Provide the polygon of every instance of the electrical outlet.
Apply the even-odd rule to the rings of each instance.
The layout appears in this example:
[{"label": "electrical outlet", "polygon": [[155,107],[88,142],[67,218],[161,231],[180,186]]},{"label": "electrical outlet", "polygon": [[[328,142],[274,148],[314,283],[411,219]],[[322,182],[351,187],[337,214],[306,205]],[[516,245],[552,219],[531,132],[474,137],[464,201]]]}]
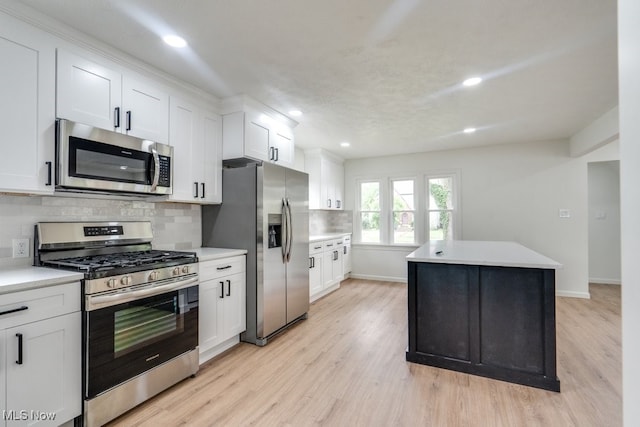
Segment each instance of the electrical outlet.
[{"label": "electrical outlet", "polygon": [[29,238],[24,238],[22,239],[12,239],[13,258],[25,258],[29,257]]}]

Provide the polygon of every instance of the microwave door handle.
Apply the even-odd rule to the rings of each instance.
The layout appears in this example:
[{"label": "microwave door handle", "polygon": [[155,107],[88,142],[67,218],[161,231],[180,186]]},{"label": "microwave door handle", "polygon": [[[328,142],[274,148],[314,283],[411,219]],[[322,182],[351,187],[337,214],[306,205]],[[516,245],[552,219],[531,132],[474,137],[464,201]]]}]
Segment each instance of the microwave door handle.
[{"label": "microwave door handle", "polygon": [[160,168],[160,162],[158,153],[156,149],[152,147],[151,146],[151,151],[153,158],[153,165],[154,165],[153,169],[151,173],[153,174],[152,184],[150,190],[151,192],[155,192],[157,186],[159,182]]}]

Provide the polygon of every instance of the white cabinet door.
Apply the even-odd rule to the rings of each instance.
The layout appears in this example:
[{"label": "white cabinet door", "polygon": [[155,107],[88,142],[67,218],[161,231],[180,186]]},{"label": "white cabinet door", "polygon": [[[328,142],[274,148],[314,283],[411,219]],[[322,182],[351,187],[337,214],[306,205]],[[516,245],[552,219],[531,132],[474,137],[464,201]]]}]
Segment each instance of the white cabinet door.
[{"label": "white cabinet door", "polygon": [[130,135],[166,144],[168,143],[169,131],[169,123],[167,119],[169,116],[169,97],[167,92],[146,82],[128,77],[123,79],[122,94],[122,117],[124,121],[122,124],[123,131]]},{"label": "white cabinet door", "polygon": [[322,253],[317,253],[310,256],[310,268],[309,273],[310,295],[312,297],[323,290],[323,264],[324,258]]},{"label": "white cabinet door", "polygon": [[336,162],[332,162],[332,172],[330,181],[331,181],[333,186],[334,192],[335,204],[335,208],[340,210],[344,209],[343,202],[344,204],[343,197],[344,173],[344,168],[342,164]]},{"label": "white cabinet door", "polygon": [[324,251],[323,256],[322,268],[323,270],[322,278],[323,276],[323,289],[326,289],[334,284],[334,276],[333,269],[334,259],[333,261],[335,249]]},{"label": "white cabinet door", "polygon": [[294,159],[295,154],[293,136],[275,131],[271,133],[273,137],[270,145],[275,148],[274,162],[285,167],[292,167],[294,163]]},{"label": "white cabinet door", "polygon": [[245,280],[245,272],[233,275],[224,278],[224,297],[222,300],[224,309],[221,338],[223,341],[236,335],[242,332],[246,329],[246,300],[245,295],[246,289]]},{"label": "white cabinet door", "polygon": [[267,124],[261,123],[257,117],[253,117],[247,114],[245,128],[244,155],[253,158],[268,161],[272,161],[275,157],[274,147],[270,147],[269,141],[270,139],[270,130]]},{"label": "white cabinet door", "polygon": [[[6,353],[7,409],[24,410],[33,411],[37,414],[55,413],[55,419],[35,422],[33,418],[29,419],[29,425],[57,426],[73,418],[81,412],[81,313],[77,312],[11,328],[6,330]],[[7,422],[7,426],[18,425],[25,425],[24,421]],[[21,360],[20,356],[19,339],[21,339]],[[20,360],[21,364],[15,363]]]},{"label": "white cabinet door", "polygon": [[332,269],[333,275],[333,282],[336,283],[340,282],[343,278],[343,247],[341,244],[336,247],[336,252],[333,261]]},{"label": "white cabinet door", "polygon": [[352,271],[352,267],[351,243],[351,238],[346,236],[344,240],[343,253],[343,276],[345,276]]},{"label": "white cabinet door", "polygon": [[121,110],[122,84],[122,77],[120,73],[76,55],[62,50],[58,50],[57,57],[57,93],[56,97],[57,117],[75,121],[100,128],[121,131],[123,114]]},{"label": "white cabinet door", "polygon": [[173,193],[169,199],[173,201],[197,203],[221,203],[222,197],[221,130],[221,123],[220,116],[204,109],[193,103],[173,96],[170,101],[170,145],[174,146],[173,166]]},{"label": "white cabinet door", "polygon": [[193,161],[196,152],[199,147],[196,122],[197,118],[196,106],[189,102],[178,98],[172,97],[170,103],[170,145],[174,147],[173,158],[173,193],[169,199],[173,201],[179,201],[196,202],[198,197],[199,187],[197,180],[194,180],[194,173],[200,173],[202,164],[195,165],[195,171]]},{"label": "white cabinet door", "polygon": [[203,202],[208,203],[222,203],[222,128],[221,117],[213,112],[205,111],[203,118],[203,155],[200,156],[200,160],[203,164],[202,181],[204,185],[201,185],[201,197]]},{"label": "white cabinet door", "polygon": [[55,50],[48,38],[36,30],[12,21],[8,16],[0,14],[0,93],[2,97],[0,104],[0,149],[2,153],[0,157],[0,191],[46,194],[53,194],[54,147],[55,111]]},{"label": "white cabinet door", "polygon": [[199,282],[199,344],[201,352],[217,345],[221,340],[220,335],[222,319],[222,314],[219,305],[219,301],[222,301],[222,294],[224,281],[220,279],[212,279]]}]

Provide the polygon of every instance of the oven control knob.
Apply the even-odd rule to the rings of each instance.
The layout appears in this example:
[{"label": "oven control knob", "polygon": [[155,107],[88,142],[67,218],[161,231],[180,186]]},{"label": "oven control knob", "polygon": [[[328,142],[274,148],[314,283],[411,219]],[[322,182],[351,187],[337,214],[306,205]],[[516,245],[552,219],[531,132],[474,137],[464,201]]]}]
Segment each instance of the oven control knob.
[{"label": "oven control knob", "polygon": [[116,285],[116,279],[112,278],[107,281],[107,287],[112,288],[114,288]]},{"label": "oven control knob", "polygon": [[173,270],[173,275],[175,276],[180,274],[180,269],[179,267],[175,267]]},{"label": "oven control knob", "polygon": [[182,268],[182,272],[186,274],[189,273],[189,266],[183,266]]},{"label": "oven control knob", "polygon": [[120,281],[122,285],[127,286],[131,284],[131,280],[132,281],[130,276],[123,276]]},{"label": "oven control knob", "polygon": [[157,280],[158,276],[158,272],[157,271],[153,271],[149,274],[148,279],[152,281]]}]

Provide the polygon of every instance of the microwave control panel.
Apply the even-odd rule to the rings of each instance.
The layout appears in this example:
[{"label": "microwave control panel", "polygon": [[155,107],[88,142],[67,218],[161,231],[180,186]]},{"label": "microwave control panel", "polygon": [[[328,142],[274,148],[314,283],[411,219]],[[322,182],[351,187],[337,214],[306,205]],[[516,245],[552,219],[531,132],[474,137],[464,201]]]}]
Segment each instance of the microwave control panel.
[{"label": "microwave control panel", "polygon": [[170,169],[171,171],[170,162],[170,157],[159,155],[159,179],[158,186],[167,187],[171,187],[170,176]]}]

